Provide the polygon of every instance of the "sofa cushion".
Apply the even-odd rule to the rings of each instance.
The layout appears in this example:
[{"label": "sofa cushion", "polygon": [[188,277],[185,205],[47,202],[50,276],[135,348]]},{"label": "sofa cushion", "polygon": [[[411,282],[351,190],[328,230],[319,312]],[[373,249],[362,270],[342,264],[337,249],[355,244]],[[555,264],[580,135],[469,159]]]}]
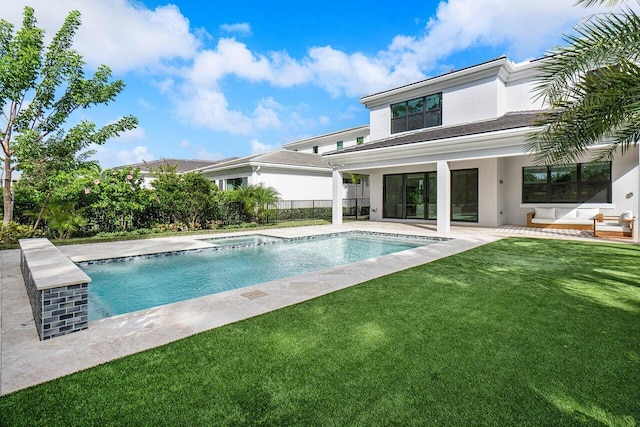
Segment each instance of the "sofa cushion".
[{"label": "sofa cushion", "polygon": [[570,208],[556,208],[555,217],[558,219],[575,219],[577,218],[577,214],[576,209]]},{"label": "sofa cushion", "polygon": [[556,208],[535,208],[534,218],[537,219],[555,219],[555,214]]},{"label": "sofa cushion", "polygon": [[632,211],[625,211],[620,214],[620,220],[629,220],[633,218],[633,214]]},{"label": "sofa cushion", "polygon": [[535,217],[531,219],[531,224],[542,224],[565,225],[592,225],[594,221],[590,220],[581,219],[583,220],[575,219],[539,219]]},{"label": "sofa cushion", "polygon": [[578,219],[592,219],[597,215],[600,213],[598,208],[578,208],[576,217]]}]

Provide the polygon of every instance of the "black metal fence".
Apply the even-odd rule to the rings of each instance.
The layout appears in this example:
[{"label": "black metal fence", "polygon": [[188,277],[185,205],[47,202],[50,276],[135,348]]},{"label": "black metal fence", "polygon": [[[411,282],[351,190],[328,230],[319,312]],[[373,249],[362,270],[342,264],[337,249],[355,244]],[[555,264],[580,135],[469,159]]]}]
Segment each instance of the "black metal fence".
[{"label": "black metal fence", "polygon": [[[263,222],[274,223],[286,221],[305,220],[319,219],[332,220],[332,200],[288,200],[279,202],[270,208],[269,214]],[[349,199],[343,199],[342,208],[343,218],[363,219],[369,216],[369,198],[351,198]]]}]

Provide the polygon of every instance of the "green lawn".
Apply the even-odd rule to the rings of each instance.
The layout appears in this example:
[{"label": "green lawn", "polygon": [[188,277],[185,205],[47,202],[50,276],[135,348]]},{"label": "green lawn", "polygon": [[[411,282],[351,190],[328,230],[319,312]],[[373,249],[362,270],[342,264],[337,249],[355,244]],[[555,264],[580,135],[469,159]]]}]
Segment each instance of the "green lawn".
[{"label": "green lawn", "polygon": [[286,425],[603,425],[632,426],[640,423],[640,247],[624,245],[512,238],[372,281],[301,304],[201,334],[0,398],[0,425],[6,425]]}]

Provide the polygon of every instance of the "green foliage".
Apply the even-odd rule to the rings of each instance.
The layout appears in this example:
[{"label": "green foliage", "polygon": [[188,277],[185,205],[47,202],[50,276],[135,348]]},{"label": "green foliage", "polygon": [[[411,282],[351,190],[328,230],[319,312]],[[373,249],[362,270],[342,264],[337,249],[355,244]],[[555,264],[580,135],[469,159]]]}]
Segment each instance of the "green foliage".
[{"label": "green foliage", "polygon": [[48,204],[44,211],[43,219],[46,219],[48,227],[56,231],[56,237],[60,239],[69,239],[74,233],[87,225],[88,221],[83,215],[81,210],[77,210],[75,204]]},{"label": "green foliage", "polygon": [[12,221],[5,225],[0,229],[0,241],[4,243],[17,243],[19,239],[35,237],[39,235],[39,233],[35,231],[29,226],[20,224]]},{"label": "green foliage", "polygon": [[[0,130],[4,159],[5,180],[3,188],[4,208],[4,222],[11,221],[13,214],[10,193],[11,176],[14,170],[23,170],[23,174],[41,182],[41,186],[46,187],[52,178],[62,172],[75,172],[92,152],[84,151],[92,144],[102,144],[108,139],[137,126],[137,119],[129,115],[101,128],[86,120],[65,129],[66,121],[73,112],[112,102],[125,86],[121,80],[110,82],[111,70],[102,64],[91,77],[85,78],[83,57],[73,49],[73,39],[80,25],[80,13],[74,10],[70,13],[48,46],[44,47],[44,32],[37,27],[33,9],[27,6],[24,10],[23,27],[14,34],[13,25],[0,19],[0,110],[7,113],[6,127]],[[46,195],[44,205],[49,201],[51,188],[42,188]]]},{"label": "green foliage", "polygon": [[211,181],[196,173],[177,174],[174,167],[161,167],[156,174],[156,178],[152,183],[154,194],[158,202],[162,215],[172,219],[172,223],[183,223],[185,231],[201,228],[204,223],[213,219],[215,211],[215,202],[217,187]]},{"label": "green foliage", "polygon": [[[597,160],[610,159],[617,149],[623,153],[640,142],[640,17],[632,9],[628,8],[593,17],[577,28],[575,36],[566,36],[568,45],[550,53],[541,63],[542,76],[536,89],[538,96],[552,109],[544,114],[538,125],[543,127],[529,142],[527,149],[534,153],[540,163],[552,164],[575,163],[587,152],[590,146],[603,140],[612,142],[598,153]],[[582,0],[582,4],[589,5],[606,2],[606,0]],[[609,0],[608,4],[618,3]]]},{"label": "green foliage", "polygon": [[154,202],[152,191],[142,187],[143,180],[139,170],[108,169],[102,172],[100,178],[96,179],[86,186],[82,200],[83,204],[88,206],[89,218],[98,230],[107,231],[126,231],[135,228],[148,228],[145,214]]},{"label": "green foliage", "polygon": [[242,187],[238,187],[230,192],[230,199],[242,203],[247,214],[259,223],[267,217],[273,211],[268,207],[272,206],[279,201],[279,193],[273,187],[265,187],[261,184],[259,185],[253,185]]}]

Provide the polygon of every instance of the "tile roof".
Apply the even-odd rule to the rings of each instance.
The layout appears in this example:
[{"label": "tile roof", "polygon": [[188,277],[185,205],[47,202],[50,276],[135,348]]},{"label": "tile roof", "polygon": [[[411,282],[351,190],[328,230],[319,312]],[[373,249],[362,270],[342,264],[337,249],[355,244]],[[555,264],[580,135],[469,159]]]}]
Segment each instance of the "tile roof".
[{"label": "tile roof", "polygon": [[430,128],[417,131],[370,142],[363,145],[349,147],[344,149],[322,154],[325,156],[330,156],[334,154],[338,154],[370,150],[380,148],[410,144],[478,134],[532,126],[540,117],[542,111],[523,111],[519,112],[511,112],[495,119],[445,127]]},{"label": "tile roof", "polygon": [[193,160],[183,159],[163,158],[156,160],[142,162],[128,165],[118,166],[118,169],[134,168],[139,168],[144,171],[157,169],[161,166],[172,165],[176,167],[176,172],[183,173],[207,166],[211,166],[216,164],[229,161],[237,157],[231,157],[224,159],[215,161],[205,160]]},{"label": "tile roof", "polygon": [[253,155],[217,164],[210,168],[205,168],[209,171],[218,167],[240,166],[254,163],[273,164],[310,167],[323,168],[331,169],[327,161],[317,154],[306,153],[288,150],[278,150],[269,152]]}]

